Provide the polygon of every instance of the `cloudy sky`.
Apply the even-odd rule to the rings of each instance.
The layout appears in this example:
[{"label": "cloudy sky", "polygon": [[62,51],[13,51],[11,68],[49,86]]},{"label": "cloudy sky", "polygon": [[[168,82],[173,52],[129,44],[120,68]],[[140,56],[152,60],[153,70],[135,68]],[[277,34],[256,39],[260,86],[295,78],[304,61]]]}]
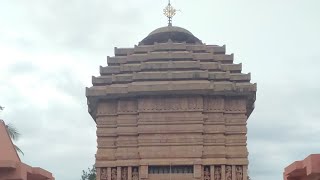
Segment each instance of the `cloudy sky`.
[{"label": "cloudy sky", "polygon": [[[85,87],[91,86],[91,75],[98,75],[100,65],[107,66],[106,56],[113,56],[113,47],[132,47],[144,38],[151,31],[166,24],[166,18],[161,14],[167,0],[113,0],[0,0],[0,104],[6,108],[0,115],[8,123],[12,123],[20,130],[22,137],[17,143],[24,152],[23,161],[34,166],[40,166],[54,173],[57,180],[80,180],[81,170],[93,165],[96,148],[95,123],[87,112],[85,93]],[[252,81],[258,83],[256,107],[248,122],[248,146],[250,154],[250,176],[255,180],[282,179],[283,168],[296,160],[302,159],[310,153],[320,153],[320,111],[319,107],[320,95],[320,52],[319,48],[320,36],[320,0],[171,0],[174,6],[181,10],[174,19],[174,25],[186,28],[207,44],[227,45],[227,53],[235,53],[235,63],[243,63],[244,73],[252,72]]]}]

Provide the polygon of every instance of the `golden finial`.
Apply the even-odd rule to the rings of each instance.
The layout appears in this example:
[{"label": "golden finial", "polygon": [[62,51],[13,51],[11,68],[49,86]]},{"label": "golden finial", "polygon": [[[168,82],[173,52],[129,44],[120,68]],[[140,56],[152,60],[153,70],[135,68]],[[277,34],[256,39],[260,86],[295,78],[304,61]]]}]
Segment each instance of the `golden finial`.
[{"label": "golden finial", "polygon": [[175,15],[176,13],[176,9],[174,9],[174,8],[171,4],[170,0],[169,0],[168,4],[164,10],[162,11],[164,11],[164,15],[168,18],[168,26],[172,26],[172,19]]}]

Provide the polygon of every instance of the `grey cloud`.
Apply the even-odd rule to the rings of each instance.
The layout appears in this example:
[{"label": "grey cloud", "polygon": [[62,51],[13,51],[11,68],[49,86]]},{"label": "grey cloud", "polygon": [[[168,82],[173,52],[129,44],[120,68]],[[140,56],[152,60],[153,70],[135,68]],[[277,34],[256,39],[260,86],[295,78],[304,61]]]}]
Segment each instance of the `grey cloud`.
[{"label": "grey cloud", "polygon": [[33,64],[29,62],[23,61],[21,62],[15,63],[11,65],[8,67],[8,71],[12,73],[13,74],[19,74],[17,73],[23,74],[28,73],[32,73],[39,70],[38,69],[34,64]]},{"label": "grey cloud", "polygon": [[[320,86],[317,84],[310,84],[309,82],[296,80],[286,84],[285,79],[279,79],[280,82],[273,84],[266,81],[261,84],[257,99],[256,108],[248,122],[248,127],[249,131],[248,138],[248,144],[250,155],[250,168],[253,179],[281,179],[283,169],[291,163],[297,160],[304,159],[308,154],[315,153],[319,150],[316,142],[320,139],[320,131],[317,116],[319,112],[317,105],[320,98],[319,92]],[[304,88],[297,88],[299,87],[306,87]],[[285,84],[286,86],[280,85]]]},{"label": "grey cloud", "polygon": [[[76,104],[71,105],[67,102],[57,100],[49,102],[47,107],[34,106],[30,99],[38,97],[27,97],[22,93],[24,89],[15,89],[16,82],[5,82],[4,85],[8,88],[0,88],[1,94],[7,94],[7,96],[1,98],[2,102],[7,107],[3,114],[3,118],[17,127],[22,135],[21,140],[17,142],[18,146],[23,150],[25,154],[22,158],[25,162],[36,166],[40,166],[49,170],[59,179],[78,179],[75,177],[80,177],[82,170],[92,165],[94,160],[94,155],[96,150],[95,123],[87,112],[86,100],[84,94],[84,85],[81,80],[74,74],[72,74],[72,69],[62,69],[55,72],[46,72],[30,63],[24,62],[11,65],[7,70],[4,76],[11,77],[26,75],[31,76],[37,79],[39,84],[50,85],[61,93],[72,97]],[[61,163],[68,164],[66,168],[72,172],[71,174],[61,170]],[[50,93],[46,95],[50,98]]]},{"label": "grey cloud", "polygon": [[[22,134],[22,139],[17,143],[26,155],[21,158],[25,161],[35,166],[40,166],[49,170],[59,179],[75,179],[81,175],[81,170],[93,164],[94,156],[96,150],[95,135],[95,124],[87,112],[87,108],[84,101],[80,105],[71,107],[64,106],[63,102],[57,103],[51,102],[49,106],[45,110],[30,106],[28,106],[28,102],[25,102],[24,106],[19,107],[15,107],[11,104],[7,104],[8,108],[14,107],[15,112],[6,116],[6,119],[10,119],[13,124],[15,124]],[[69,169],[67,170],[73,173],[67,173],[58,169]],[[80,103],[84,97],[78,97]],[[62,163],[64,167],[61,168]],[[76,88],[82,88],[81,86]]]},{"label": "grey cloud", "polygon": [[[108,1],[83,1],[85,0],[76,1],[72,0],[68,1],[57,0],[59,1],[28,1],[25,7],[27,12],[31,18],[29,22],[33,24],[33,30],[39,33],[39,34],[44,41],[49,44],[66,46],[67,47],[84,49],[99,48],[99,46],[106,44],[106,42],[111,41],[113,37],[122,38],[119,34],[131,32],[128,32],[127,24],[134,28],[137,21],[142,21],[138,18],[142,15],[137,11],[129,7],[124,5],[125,2],[131,4],[130,2],[122,1],[119,3]],[[124,8],[118,9],[115,7],[117,3]],[[117,31],[113,31],[116,26]]]}]

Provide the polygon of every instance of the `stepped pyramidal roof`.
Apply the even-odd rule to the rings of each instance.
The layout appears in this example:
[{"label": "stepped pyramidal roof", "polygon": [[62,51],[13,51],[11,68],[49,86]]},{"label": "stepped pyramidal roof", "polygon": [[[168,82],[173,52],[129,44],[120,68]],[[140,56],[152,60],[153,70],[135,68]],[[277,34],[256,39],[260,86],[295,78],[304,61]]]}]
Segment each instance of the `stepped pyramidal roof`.
[{"label": "stepped pyramidal roof", "polygon": [[107,58],[108,66],[100,67],[100,76],[92,78],[93,87],[87,88],[86,95],[88,99],[89,111],[95,120],[96,114],[96,106],[98,102],[104,99],[108,99],[127,98],[140,96],[163,95],[210,95],[233,96],[244,96],[248,99],[247,104],[247,115],[249,116],[253,109],[256,93],[256,84],[250,83],[251,75],[242,73],[242,64],[234,64],[234,54],[226,54],[226,46],[206,45],[189,31],[183,28],[169,25],[165,27],[159,28],[153,31],[137,45],[131,48],[114,48],[114,56]]}]

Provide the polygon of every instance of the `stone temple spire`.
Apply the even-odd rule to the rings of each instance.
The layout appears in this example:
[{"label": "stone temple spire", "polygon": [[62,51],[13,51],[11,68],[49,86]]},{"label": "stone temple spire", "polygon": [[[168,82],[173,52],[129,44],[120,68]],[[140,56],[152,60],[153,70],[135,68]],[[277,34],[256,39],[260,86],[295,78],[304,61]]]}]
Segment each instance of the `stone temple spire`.
[{"label": "stone temple spire", "polygon": [[171,4],[170,0],[168,1],[168,5],[166,7],[163,11],[164,11],[164,15],[168,18],[168,26],[172,26],[172,19],[175,15],[176,14],[176,10]]},{"label": "stone temple spire", "polygon": [[255,83],[251,83],[251,74],[242,73],[242,64],[234,64],[234,54],[226,54],[226,47],[217,45],[207,45],[186,29],[172,25],[172,19],[176,11],[171,5],[170,1],[164,12],[169,21],[169,26],[161,27],[154,30],[136,45],[130,48],[115,48],[113,56],[107,58],[107,66],[100,66],[100,75],[92,78],[92,87],[86,89],[86,93],[89,112],[97,125],[97,150],[95,158],[95,166],[97,170],[97,180],[114,180],[118,179],[133,180],[196,180],[248,180],[248,176],[247,121],[254,108],[257,88]]}]

